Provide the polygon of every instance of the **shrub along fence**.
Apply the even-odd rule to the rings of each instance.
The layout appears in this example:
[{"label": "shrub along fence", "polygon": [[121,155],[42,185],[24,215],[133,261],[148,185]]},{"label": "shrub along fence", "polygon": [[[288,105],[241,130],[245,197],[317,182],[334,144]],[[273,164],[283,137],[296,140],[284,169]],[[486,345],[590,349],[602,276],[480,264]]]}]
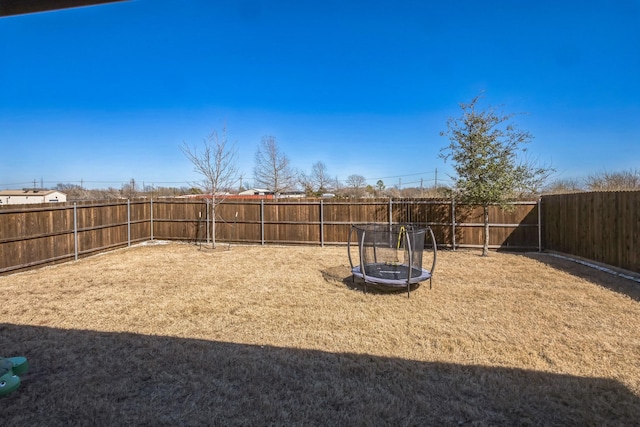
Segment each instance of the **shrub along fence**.
[{"label": "shrub along fence", "polygon": [[[190,241],[202,243],[211,242],[210,205],[206,199],[138,199],[101,202],[84,202],[42,205],[7,206],[0,208],[0,274],[49,263],[71,260],[95,253],[154,239]],[[482,247],[482,207],[458,204],[452,200],[406,199],[399,200],[385,199],[351,201],[314,199],[227,200],[216,207],[216,241],[220,243],[336,245],[346,244],[352,223],[409,223],[432,227],[439,246],[450,248]],[[514,203],[511,209],[503,209],[497,206],[490,206],[490,248],[497,249],[542,250],[540,203],[536,201]]]}]

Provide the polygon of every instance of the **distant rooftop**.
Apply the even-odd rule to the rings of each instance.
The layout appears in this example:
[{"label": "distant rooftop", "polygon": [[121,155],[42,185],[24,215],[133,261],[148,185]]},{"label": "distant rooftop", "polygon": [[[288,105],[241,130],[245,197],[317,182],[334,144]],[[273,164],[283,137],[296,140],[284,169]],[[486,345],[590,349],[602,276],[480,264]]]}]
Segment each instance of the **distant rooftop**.
[{"label": "distant rooftop", "polygon": [[35,195],[39,195],[41,196],[50,194],[56,192],[61,193],[57,190],[39,189],[23,189],[21,190],[0,190],[0,196],[16,196]]}]

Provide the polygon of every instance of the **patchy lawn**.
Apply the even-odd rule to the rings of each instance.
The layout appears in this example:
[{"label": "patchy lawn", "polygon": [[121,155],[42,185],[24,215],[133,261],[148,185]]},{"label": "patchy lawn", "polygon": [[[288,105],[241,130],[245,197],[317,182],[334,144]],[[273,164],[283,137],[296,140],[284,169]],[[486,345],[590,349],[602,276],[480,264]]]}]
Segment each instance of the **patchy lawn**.
[{"label": "patchy lawn", "polygon": [[0,277],[0,292],[5,296],[0,318],[0,356],[26,356],[31,364],[19,390],[0,400],[4,421],[12,425],[204,425],[322,424],[327,425],[425,425],[636,425],[640,419],[640,284],[547,255],[492,253],[484,259],[477,251],[440,252],[431,290],[426,283],[410,294],[363,292],[361,284],[352,285],[346,247],[308,247],[238,246],[207,249],[181,243],[140,245],[56,266]]}]

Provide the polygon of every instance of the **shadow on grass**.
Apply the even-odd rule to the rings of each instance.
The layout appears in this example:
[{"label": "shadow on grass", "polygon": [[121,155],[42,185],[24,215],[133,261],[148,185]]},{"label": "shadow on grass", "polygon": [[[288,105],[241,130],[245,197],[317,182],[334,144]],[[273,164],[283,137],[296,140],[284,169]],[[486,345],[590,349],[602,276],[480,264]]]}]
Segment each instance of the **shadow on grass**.
[{"label": "shadow on grass", "polygon": [[62,425],[379,425],[635,425],[640,418],[640,399],[619,382],[609,379],[576,377],[524,370],[423,362],[358,354],[338,354],[319,351],[123,333],[109,333],[6,324],[0,324],[0,347],[4,356],[27,356],[31,370],[22,376],[23,384],[17,391],[0,400],[3,425],[55,426]]},{"label": "shadow on grass", "polygon": [[543,263],[552,268],[563,271],[580,278],[613,291],[625,295],[640,303],[640,283],[595,268],[574,261],[570,259],[561,258],[544,252],[542,253],[526,253],[525,256]]}]

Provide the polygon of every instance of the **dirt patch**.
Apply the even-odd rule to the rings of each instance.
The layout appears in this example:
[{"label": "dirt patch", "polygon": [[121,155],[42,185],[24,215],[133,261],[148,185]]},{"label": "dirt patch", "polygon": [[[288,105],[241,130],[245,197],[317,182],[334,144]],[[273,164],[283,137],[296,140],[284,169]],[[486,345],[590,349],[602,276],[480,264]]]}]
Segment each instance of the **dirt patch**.
[{"label": "dirt patch", "polygon": [[640,417],[640,336],[637,332],[640,304],[634,297],[638,284],[575,264],[564,270],[562,262],[539,255],[493,253],[484,259],[475,252],[440,252],[432,289],[423,284],[407,298],[406,293],[363,292],[360,283],[352,284],[346,248],[233,246],[214,250],[183,244],[139,246],[69,263],[0,278],[0,289],[6,300],[0,316],[0,352],[2,356],[26,355],[32,365],[19,390],[2,400],[4,418],[23,425],[58,425],[78,423],[163,425],[168,424],[424,424],[544,424],[633,425]]}]

